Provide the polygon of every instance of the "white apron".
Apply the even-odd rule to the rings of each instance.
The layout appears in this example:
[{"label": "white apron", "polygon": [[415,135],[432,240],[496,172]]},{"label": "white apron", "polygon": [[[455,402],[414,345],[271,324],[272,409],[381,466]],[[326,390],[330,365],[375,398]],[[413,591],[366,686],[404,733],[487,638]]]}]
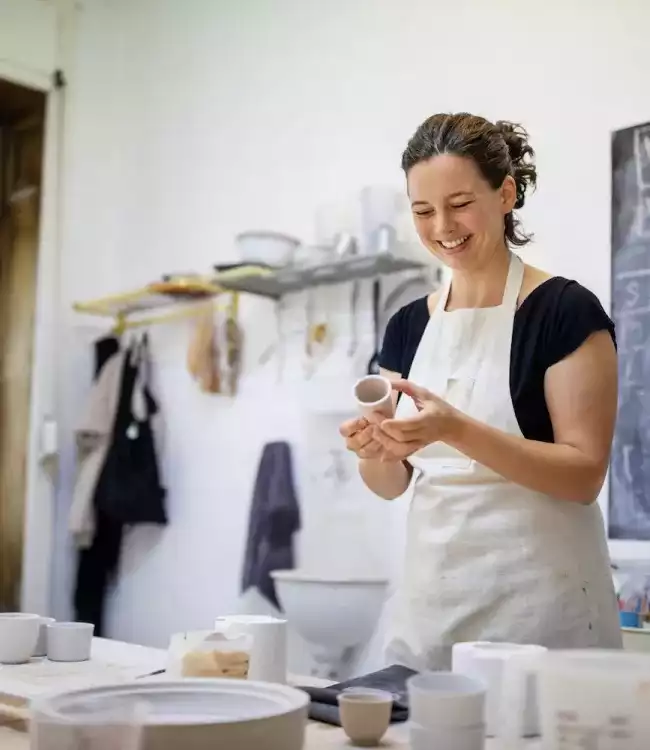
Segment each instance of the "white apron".
[{"label": "white apron", "polygon": [[[387,654],[389,663],[400,663],[417,670],[450,668],[452,644],[461,641],[488,640],[538,644],[554,648],[623,647],[602,515],[597,503],[587,506],[553,498],[512,483],[443,443],[435,443],[415,453],[410,459],[416,475],[407,525],[406,557],[401,581],[389,607],[390,620]],[[409,380],[432,391],[470,416],[505,432],[521,436],[510,395],[510,358],[513,324],[524,268],[521,259],[512,253],[502,304],[492,308],[445,310],[451,281],[443,291],[426,328],[412,364]],[[402,418],[416,411],[411,399],[402,395],[396,413]]]}]

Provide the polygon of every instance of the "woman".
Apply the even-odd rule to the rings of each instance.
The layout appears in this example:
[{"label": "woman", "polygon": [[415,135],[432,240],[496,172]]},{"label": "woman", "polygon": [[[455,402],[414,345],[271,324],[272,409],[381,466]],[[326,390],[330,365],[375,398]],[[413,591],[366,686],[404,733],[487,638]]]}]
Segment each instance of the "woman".
[{"label": "woman", "polygon": [[523,206],[527,189],[536,184],[534,154],[521,127],[465,114],[431,116],[415,132],[401,158],[416,227],[423,245],[452,271],[446,288],[403,307],[388,323],[381,358],[382,371],[393,383],[397,411],[394,418],[353,419],[340,427],[348,448],[358,454],[361,477],[373,492],[388,500],[402,495],[413,481],[403,577],[393,599],[388,654],[391,661],[417,669],[449,668],[452,644],[461,641],[486,640],[535,643],[551,647],[622,647],[603,521],[596,501],[607,471],[617,407],[617,367],[614,327],[594,295],[578,284],[524,264],[510,249],[529,242],[513,212]]}]

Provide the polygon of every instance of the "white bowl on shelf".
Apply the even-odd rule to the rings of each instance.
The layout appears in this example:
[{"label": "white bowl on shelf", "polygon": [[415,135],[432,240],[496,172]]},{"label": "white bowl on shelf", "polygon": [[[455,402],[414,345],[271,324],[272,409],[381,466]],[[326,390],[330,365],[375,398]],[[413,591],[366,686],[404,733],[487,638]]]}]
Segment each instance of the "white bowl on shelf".
[{"label": "white bowl on shelf", "polygon": [[237,235],[236,241],[241,263],[260,264],[277,267],[281,267],[291,263],[297,249],[301,244],[300,240],[291,236],[276,232],[268,231],[246,231]]}]

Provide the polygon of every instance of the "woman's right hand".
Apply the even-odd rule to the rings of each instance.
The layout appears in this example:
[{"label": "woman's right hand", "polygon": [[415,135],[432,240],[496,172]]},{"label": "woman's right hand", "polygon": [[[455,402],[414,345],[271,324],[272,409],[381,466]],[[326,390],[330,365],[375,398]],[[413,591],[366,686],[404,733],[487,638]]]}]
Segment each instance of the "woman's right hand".
[{"label": "woman's right hand", "polygon": [[384,453],[382,445],[373,437],[374,431],[373,425],[364,417],[360,417],[344,422],[339,429],[341,435],[345,440],[347,449],[353,452],[361,459],[381,459]]}]

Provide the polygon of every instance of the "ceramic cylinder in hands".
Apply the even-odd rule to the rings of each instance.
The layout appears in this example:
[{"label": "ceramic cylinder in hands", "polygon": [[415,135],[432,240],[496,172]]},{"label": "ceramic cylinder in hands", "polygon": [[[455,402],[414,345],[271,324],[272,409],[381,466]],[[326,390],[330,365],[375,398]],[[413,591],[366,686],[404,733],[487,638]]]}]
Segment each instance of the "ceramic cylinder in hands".
[{"label": "ceramic cylinder in hands", "polygon": [[358,380],[354,387],[354,396],[359,410],[364,416],[368,416],[373,413],[379,413],[388,418],[392,417],[394,412],[394,408],[392,396],[392,386],[390,381],[385,377],[378,375],[368,375]]}]

